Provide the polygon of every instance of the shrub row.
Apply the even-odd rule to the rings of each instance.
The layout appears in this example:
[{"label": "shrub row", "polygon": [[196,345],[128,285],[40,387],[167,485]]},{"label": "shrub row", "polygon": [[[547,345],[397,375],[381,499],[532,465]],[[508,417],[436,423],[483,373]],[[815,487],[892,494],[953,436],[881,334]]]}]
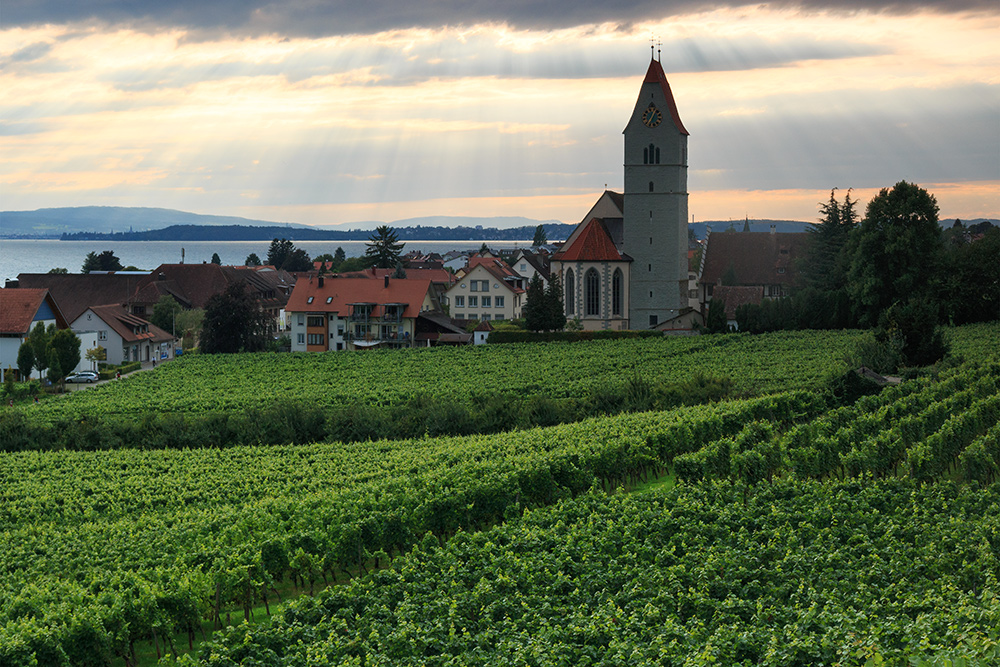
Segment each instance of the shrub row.
[{"label": "shrub row", "polygon": [[488,343],[508,343],[549,342],[562,341],[571,342],[595,340],[650,338],[662,337],[664,333],[654,330],[629,330],[621,331],[609,330],[587,331],[561,331],[539,332],[508,330],[492,331],[488,339]]}]

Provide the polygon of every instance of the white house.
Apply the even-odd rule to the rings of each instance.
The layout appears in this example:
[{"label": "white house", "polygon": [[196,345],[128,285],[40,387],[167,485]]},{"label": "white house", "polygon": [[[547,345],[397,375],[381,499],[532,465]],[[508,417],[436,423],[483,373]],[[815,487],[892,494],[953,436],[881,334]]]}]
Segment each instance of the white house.
[{"label": "white house", "polygon": [[71,328],[79,335],[93,336],[97,345],[105,348],[107,355],[106,363],[118,365],[123,363],[168,360],[173,358],[176,340],[172,335],[147,321],[129,313],[120,305],[112,304],[90,307],[71,323]]},{"label": "white house", "polygon": [[0,382],[4,379],[8,369],[18,376],[17,365],[17,358],[20,347],[35,326],[40,323],[47,328],[51,324],[61,329],[65,329],[67,324],[48,289],[15,288],[17,289],[0,289]]}]

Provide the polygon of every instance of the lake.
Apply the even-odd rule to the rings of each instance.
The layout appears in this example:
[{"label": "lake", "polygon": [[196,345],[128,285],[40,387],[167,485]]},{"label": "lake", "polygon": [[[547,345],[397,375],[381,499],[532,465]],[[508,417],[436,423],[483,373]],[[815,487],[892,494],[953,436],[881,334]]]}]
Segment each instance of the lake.
[{"label": "lake", "polygon": [[[45,273],[55,267],[66,268],[72,273],[79,273],[87,253],[112,250],[124,266],[132,265],[145,270],[151,270],[164,263],[181,263],[183,250],[185,263],[210,262],[213,253],[218,253],[223,265],[243,265],[249,253],[255,253],[265,261],[270,241],[80,241],[0,239],[0,284],[22,273]],[[295,241],[296,247],[304,249],[311,257],[326,253],[333,254],[338,246],[343,248],[348,257],[364,255],[366,241]],[[478,250],[483,241],[406,241],[403,252],[414,250],[443,253],[452,250]],[[531,240],[486,242],[494,250],[531,246]]]}]

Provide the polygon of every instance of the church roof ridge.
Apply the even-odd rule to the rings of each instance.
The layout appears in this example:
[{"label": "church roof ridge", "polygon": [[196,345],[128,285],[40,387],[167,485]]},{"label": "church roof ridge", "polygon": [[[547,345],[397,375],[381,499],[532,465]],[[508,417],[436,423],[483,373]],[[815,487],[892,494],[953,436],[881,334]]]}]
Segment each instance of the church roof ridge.
[{"label": "church roof ridge", "polygon": [[652,83],[659,84],[664,95],[672,118],[677,129],[682,135],[689,135],[680,118],[671,90],[670,86],[660,62],[653,58],[651,61],[645,77],[643,83]]}]

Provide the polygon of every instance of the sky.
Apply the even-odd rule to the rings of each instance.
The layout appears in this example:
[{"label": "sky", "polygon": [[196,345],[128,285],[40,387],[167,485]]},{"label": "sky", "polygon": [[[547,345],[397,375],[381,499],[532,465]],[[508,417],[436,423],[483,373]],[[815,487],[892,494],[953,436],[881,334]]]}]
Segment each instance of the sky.
[{"label": "sky", "polygon": [[1000,217],[1000,4],[993,0],[739,2],[548,0],[391,0],[99,0],[3,0],[0,32],[0,210],[23,210],[68,206],[147,206],[285,222],[325,225],[431,216],[512,216],[577,223],[604,189],[622,190],[623,134],[651,56],[661,60],[689,137],[689,212],[694,220],[761,219],[815,220],[833,188],[864,204],[879,190],[906,179],[934,193],[944,218]]}]

